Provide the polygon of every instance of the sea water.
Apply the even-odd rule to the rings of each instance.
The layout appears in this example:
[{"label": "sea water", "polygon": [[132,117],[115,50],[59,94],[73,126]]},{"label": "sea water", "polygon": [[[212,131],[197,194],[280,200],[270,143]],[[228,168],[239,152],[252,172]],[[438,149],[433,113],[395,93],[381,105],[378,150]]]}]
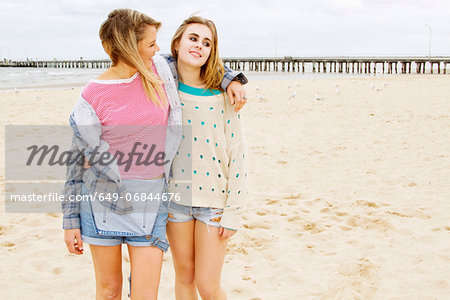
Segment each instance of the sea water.
[{"label": "sea water", "polygon": [[[95,78],[107,69],[104,69],[45,68],[0,68],[0,90],[55,88],[82,87],[90,80]],[[357,74],[337,73],[287,72],[266,72],[244,71],[244,73],[250,81],[269,80],[290,80],[301,79],[324,78],[348,78],[373,76],[373,74]],[[378,77],[383,74],[377,74]]]},{"label": "sea water", "polygon": [[94,78],[106,70],[104,69],[79,69],[57,68],[0,68],[0,89],[3,90],[15,89],[40,88],[76,87],[80,87],[87,83],[90,79]]}]

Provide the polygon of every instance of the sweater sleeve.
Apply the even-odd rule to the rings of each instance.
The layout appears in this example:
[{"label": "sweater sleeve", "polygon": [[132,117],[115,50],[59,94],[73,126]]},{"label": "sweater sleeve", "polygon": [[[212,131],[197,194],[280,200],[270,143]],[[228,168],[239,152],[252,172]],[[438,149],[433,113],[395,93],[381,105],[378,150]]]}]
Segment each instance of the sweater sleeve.
[{"label": "sweater sleeve", "polygon": [[[227,144],[228,165],[227,184],[227,199],[220,225],[225,228],[234,230],[238,230],[240,223],[240,216],[244,208],[246,200],[248,196],[248,161],[246,145],[243,129],[243,123],[241,117],[241,112],[235,112],[228,99],[225,99],[226,107],[224,117],[225,133]],[[227,98],[226,94],[224,93],[225,97]]]}]

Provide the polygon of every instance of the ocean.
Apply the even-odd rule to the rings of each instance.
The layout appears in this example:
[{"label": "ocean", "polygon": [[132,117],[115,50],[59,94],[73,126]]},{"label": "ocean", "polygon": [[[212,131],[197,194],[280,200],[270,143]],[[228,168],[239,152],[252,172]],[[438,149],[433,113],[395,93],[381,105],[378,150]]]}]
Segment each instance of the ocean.
[{"label": "ocean", "polygon": [[82,86],[91,79],[96,77],[104,71],[104,69],[73,69],[51,68],[0,68],[0,90],[21,89],[39,88],[78,87]]},{"label": "ocean", "polygon": [[[90,80],[101,74],[106,69],[79,69],[57,68],[0,68],[0,90],[29,89],[63,88],[74,87],[82,87]],[[278,80],[324,78],[353,78],[370,77],[374,74],[357,74],[335,73],[317,73],[307,72],[303,73],[291,72],[265,72],[245,71],[244,73],[250,81],[269,80]],[[386,76],[388,75],[378,74],[375,76]]]}]

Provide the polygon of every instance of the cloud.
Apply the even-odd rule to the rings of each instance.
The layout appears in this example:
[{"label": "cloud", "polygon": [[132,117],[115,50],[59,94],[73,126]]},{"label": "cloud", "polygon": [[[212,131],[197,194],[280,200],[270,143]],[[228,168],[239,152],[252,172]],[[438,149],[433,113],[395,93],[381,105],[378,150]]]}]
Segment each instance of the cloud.
[{"label": "cloud", "polygon": [[3,0],[0,16],[0,55],[23,59],[26,55],[51,58],[74,57],[79,56],[96,58],[105,56],[98,40],[98,29],[110,11],[116,8],[131,8],[141,11],[162,22],[163,26],[158,33],[158,42],[163,52],[168,52],[172,35],[183,20],[196,11],[200,11],[200,15],[211,19],[216,23],[219,33],[220,52],[224,56],[273,56],[276,51],[279,56],[322,55],[428,55],[428,29],[425,24],[432,24],[432,53],[449,56],[450,50],[450,21],[446,14],[450,9],[450,1],[440,0],[326,0],[305,1],[284,0],[210,1],[204,0],[192,1],[170,0],[163,1],[115,0],[104,1],[66,0],[51,1],[47,0],[34,1],[28,0]]}]

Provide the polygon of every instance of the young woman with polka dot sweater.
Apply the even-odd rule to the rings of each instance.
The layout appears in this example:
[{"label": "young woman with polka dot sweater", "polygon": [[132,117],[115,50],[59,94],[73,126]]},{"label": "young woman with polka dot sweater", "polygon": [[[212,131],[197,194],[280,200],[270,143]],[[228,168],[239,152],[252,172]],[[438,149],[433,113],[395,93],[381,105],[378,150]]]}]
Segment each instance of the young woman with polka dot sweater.
[{"label": "young woman with polka dot sweater", "polygon": [[[180,195],[177,204],[186,206],[224,208],[224,212],[219,223],[221,227],[235,230],[239,228],[239,215],[247,195],[247,178],[245,144],[242,129],[242,122],[240,113],[236,113],[228,100],[224,99],[225,93],[218,90],[208,90],[192,87],[179,82],[179,95],[183,113],[183,124],[188,125],[178,152],[174,160],[173,171],[174,178],[171,182],[169,191]],[[191,142],[185,142],[188,138]]]},{"label": "young woman with polka dot sweater", "polygon": [[213,22],[197,16],[193,16],[183,22],[172,39],[172,53],[177,59],[177,64],[180,80],[178,89],[182,110],[184,127],[182,141],[172,166],[173,178],[167,191],[175,196],[169,204],[169,215],[167,229],[176,274],[175,293],[177,299],[197,299],[197,290],[203,299],[226,299],[226,292],[221,288],[220,280],[228,239],[235,234],[239,227],[240,216],[248,193],[247,157],[241,116],[230,104],[226,94],[219,87],[224,68],[218,54],[216,29]]}]

